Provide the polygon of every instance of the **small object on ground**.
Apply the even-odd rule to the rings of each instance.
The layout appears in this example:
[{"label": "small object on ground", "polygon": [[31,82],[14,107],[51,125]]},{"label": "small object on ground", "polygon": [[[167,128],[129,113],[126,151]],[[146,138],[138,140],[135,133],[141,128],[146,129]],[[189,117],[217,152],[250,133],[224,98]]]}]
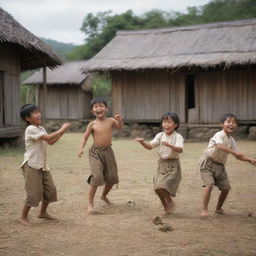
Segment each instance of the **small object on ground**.
[{"label": "small object on ground", "polygon": [[251,211],[248,212],[248,217],[252,217],[253,216],[253,212]]},{"label": "small object on ground", "polygon": [[152,219],[152,223],[156,225],[163,225],[163,224],[162,220],[160,216],[156,216]]},{"label": "small object on ground", "polygon": [[136,206],[136,202],[132,201],[128,201],[127,204],[130,204]]},{"label": "small object on ground", "polygon": [[159,230],[163,232],[169,232],[173,231],[173,228],[168,224],[163,224],[163,225],[159,227]]}]

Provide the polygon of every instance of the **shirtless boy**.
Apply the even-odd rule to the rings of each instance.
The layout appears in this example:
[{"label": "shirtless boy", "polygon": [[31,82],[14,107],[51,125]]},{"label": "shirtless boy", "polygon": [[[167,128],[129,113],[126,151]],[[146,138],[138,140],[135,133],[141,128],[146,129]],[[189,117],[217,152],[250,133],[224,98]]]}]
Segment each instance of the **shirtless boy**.
[{"label": "shirtless boy", "polygon": [[98,186],[101,186],[105,184],[101,197],[101,199],[108,204],[112,204],[107,197],[114,184],[119,184],[116,160],[115,159],[114,153],[111,147],[112,137],[112,129],[123,129],[123,123],[121,115],[115,115],[114,118],[107,118],[106,114],[108,110],[108,106],[106,100],[100,97],[97,97],[91,101],[91,108],[92,112],[96,119],[88,124],[87,128],[83,137],[81,145],[78,155],[80,158],[84,152],[83,149],[86,144],[91,133],[93,137],[93,144],[89,151],[89,159],[91,174],[87,180],[88,184],[88,213],[97,213],[94,209],[94,199]]}]

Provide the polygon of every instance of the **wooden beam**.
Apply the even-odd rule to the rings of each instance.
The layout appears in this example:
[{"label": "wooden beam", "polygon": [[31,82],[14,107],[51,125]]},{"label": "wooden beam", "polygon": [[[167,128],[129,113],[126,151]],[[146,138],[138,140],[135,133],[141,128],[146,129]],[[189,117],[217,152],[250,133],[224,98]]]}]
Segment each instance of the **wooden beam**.
[{"label": "wooden beam", "polygon": [[47,98],[47,81],[46,66],[46,62],[45,60],[45,64],[43,68],[43,102],[44,100],[43,105],[43,122],[45,122],[47,117],[46,114]]}]

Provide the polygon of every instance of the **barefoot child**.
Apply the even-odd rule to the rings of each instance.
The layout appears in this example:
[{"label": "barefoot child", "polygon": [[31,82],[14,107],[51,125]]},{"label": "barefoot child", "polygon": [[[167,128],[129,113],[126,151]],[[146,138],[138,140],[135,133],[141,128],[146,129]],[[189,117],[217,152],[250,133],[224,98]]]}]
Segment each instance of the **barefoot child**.
[{"label": "barefoot child", "polygon": [[222,207],[225,200],[231,188],[229,182],[227,173],[225,168],[225,164],[229,153],[235,156],[238,160],[250,162],[252,164],[256,165],[256,160],[246,156],[239,152],[237,148],[236,143],[234,139],[231,135],[236,129],[238,124],[238,118],[233,114],[227,113],[221,118],[222,130],[216,133],[210,140],[207,148],[204,153],[203,157],[199,161],[199,166],[202,180],[204,184],[203,205],[201,216],[206,218],[208,215],[208,206],[210,199],[212,189],[214,185],[218,186],[219,190],[221,191],[218,200],[215,213],[224,214]]},{"label": "barefoot child", "polygon": [[158,146],[160,146],[159,153],[158,168],[156,173],[154,177],[154,189],[160,200],[164,208],[166,214],[171,214],[174,210],[174,203],[172,197],[175,197],[181,178],[181,170],[179,158],[179,154],[183,152],[183,137],[175,131],[178,129],[180,122],[178,117],[175,112],[166,112],[162,117],[162,126],[164,131],[157,134],[153,140],[149,143],[145,142],[143,138],[137,138],[136,140],[145,148],[149,150]]},{"label": "barefoot child", "polygon": [[88,124],[87,128],[83,137],[80,149],[78,156],[81,157],[84,152],[83,149],[87,142],[89,136],[92,134],[93,138],[93,144],[89,151],[89,161],[91,172],[91,174],[87,180],[88,184],[88,213],[97,213],[94,209],[94,197],[98,187],[105,184],[102,194],[101,199],[110,205],[110,202],[107,196],[114,184],[118,184],[119,180],[118,177],[116,160],[111,146],[112,136],[112,131],[114,128],[118,129],[122,129],[123,127],[122,117],[119,115],[115,115],[114,118],[107,118],[106,114],[108,110],[108,106],[106,100],[103,98],[97,97],[91,101],[91,106],[92,112],[96,119]]},{"label": "barefoot child", "polygon": [[58,141],[65,131],[69,128],[70,124],[68,123],[63,124],[59,130],[50,134],[49,135],[41,125],[41,113],[38,107],[32,104],[27,104],[21,107],[20,114],[21,117],[28,125],[25,131],[25,137],[26,151],[24,155],[24,160],[21,167],[23,170],[25,181],[26,199],[21,218],[21,223],[25,225],[30,223],[28,217],[28,213],[31,207],[37,207],[42,200],[41,212],[38,216],[40,218],[52,218],[46,211],[49,203],[57,201],[57,197],[56,188],[49,170],[50,170],[46,163],[46,145],[47,143],[51,145]]}]

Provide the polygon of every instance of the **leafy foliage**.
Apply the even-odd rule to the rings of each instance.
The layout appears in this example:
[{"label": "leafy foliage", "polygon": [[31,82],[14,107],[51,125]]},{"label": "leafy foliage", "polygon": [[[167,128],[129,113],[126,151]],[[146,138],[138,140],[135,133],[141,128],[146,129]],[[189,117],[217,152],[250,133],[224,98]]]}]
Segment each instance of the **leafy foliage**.
[{"label": "leafy foliage", "polygon": [[99,12],[95,15],[88,13],[84,19],[80,30],[85,33],[86,39],[84,45],[75,48],[68,56],[69,59],[89,59],[99,52],[108,42],[112,40],[118,30],[130,30],[147,29],[160,28],[174,26],[180,26],[198,24],[231,20],[255,18],[256,16],[256,0],[213,0],[204,6],[194,7],[187,7],[187,13],[169,12],[155,9],[140,16],[135,15],[131,9],[121,14],[113,15],[111,11]]}]

